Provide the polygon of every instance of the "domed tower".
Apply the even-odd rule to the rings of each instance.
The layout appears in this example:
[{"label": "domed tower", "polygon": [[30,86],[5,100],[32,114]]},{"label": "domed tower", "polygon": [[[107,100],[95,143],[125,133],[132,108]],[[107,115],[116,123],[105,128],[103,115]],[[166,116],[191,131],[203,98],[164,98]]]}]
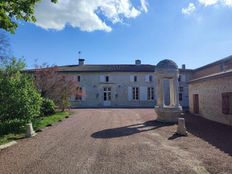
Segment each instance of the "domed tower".
[{"label": "domed tower", "polygon": [[[160,61],[157,65],[155,70],[156,84],[156,103],[155,110],[158,116],[157,120],[161,121],[170,122],[177,122],[178,118],[181,116],[182,108],[179,103],[179,97],[178,88],[179,84],[178,81],[179,73],[177,64],[173,61],[168,59],[167,59]],[[164,101],[168,98],[168,102]]]}]

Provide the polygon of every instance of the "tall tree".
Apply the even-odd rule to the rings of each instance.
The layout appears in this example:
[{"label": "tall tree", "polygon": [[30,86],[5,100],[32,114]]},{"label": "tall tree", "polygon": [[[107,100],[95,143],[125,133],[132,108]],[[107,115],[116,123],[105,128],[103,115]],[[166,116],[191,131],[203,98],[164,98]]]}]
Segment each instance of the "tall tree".
[{"label": "tall tree", "polygon": [[78,91],[76,91],[79,85],[78,84],[75,80],[75,76],[64,74],[60,72],[58,67],[56,66],[52,66],[50,67],[46,65],[42,65],[44,66],[37,66],[35,71],[33,72],[35,77],[35,82],[38,89],[40,90],[42,97],[52,99],[55,103],[62,111],[69,106],[69,102],[70,98]]},{"label": "tall tree", "polygon": [[[22,20],[31,22],[35,22],[36,20],[36,19],[34,15],[35,4],[42,0],[0,0],[0,28],[1,28],[9,32],[14,33],[18,25],[17,26],[16,20]],[[56,0],[51,0],[51,2],[55,3],[58,1]]]}]

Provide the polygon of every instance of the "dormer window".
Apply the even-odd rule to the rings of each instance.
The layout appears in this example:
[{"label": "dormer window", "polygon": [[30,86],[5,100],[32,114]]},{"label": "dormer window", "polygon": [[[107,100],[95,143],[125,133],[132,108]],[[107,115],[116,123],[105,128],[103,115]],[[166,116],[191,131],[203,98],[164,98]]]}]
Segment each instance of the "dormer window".
[{"label": "dormer window", "polygon": [[153,79],[152,75],[149,75],[149,82],[152,82],[153,80]]},{"label": "dormer window", "polygon": [[109,76],[105,76],[105,82],[109,82]]},{"label": "dormer window", "polygon": [[137,76],[134,76],[134,82],[137,82]]},{"label": "dormer window", "polygon": [[80,82],[81,80],[81,78],[78,74],[77,79],[77,81]]}]

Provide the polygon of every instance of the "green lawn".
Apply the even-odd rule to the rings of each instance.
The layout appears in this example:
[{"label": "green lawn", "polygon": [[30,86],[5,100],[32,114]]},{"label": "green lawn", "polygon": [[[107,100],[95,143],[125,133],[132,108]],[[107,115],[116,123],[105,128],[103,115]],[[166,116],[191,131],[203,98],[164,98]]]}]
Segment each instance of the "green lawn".
[{"label": "green lawn", "polygon": [[[50,125],[59,121],[65,119],[65,117],[69,116],[70,113],[68,112],[58,112],[53,115],[45,117],[38,118],[32,121],[34,130],[36,131],[44,128],[50,124]],[[20,132],[16,133],[11,133],[4,135],[0,135],[0,145],[3,144],[10,142],[10,141],[20,139],[25,137],[25,130],[20,130]]]},{"label": "green lawn", "polygon": [[59,120],[63,120],[66,116],[69,116],[69,112],[57,112],[57,113],[51,116],[39,118],[34,120],[33,123],[34,130],[38,130],[44,128],[50,124],[52,124],[59,121]]}]

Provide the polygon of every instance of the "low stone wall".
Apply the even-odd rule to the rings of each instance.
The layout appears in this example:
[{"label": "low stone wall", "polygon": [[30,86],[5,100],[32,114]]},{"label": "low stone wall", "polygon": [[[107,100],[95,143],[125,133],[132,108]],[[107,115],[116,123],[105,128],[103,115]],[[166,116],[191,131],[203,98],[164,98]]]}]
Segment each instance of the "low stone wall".
[{"label": "low stone wall", "polygon": [[219,76],[216,78],[206,79],[198,81],[193,82],[189,84],[189,99],[190,111],[192,114],[194,109],[193,102],[193,95],[198,93],[199,97],[199,115],[211,120],[225,124],[232,125],[232,115],[226,115],[222,113],[222,93],[227,92],[232,92],[232,75],[228,76]]}]

